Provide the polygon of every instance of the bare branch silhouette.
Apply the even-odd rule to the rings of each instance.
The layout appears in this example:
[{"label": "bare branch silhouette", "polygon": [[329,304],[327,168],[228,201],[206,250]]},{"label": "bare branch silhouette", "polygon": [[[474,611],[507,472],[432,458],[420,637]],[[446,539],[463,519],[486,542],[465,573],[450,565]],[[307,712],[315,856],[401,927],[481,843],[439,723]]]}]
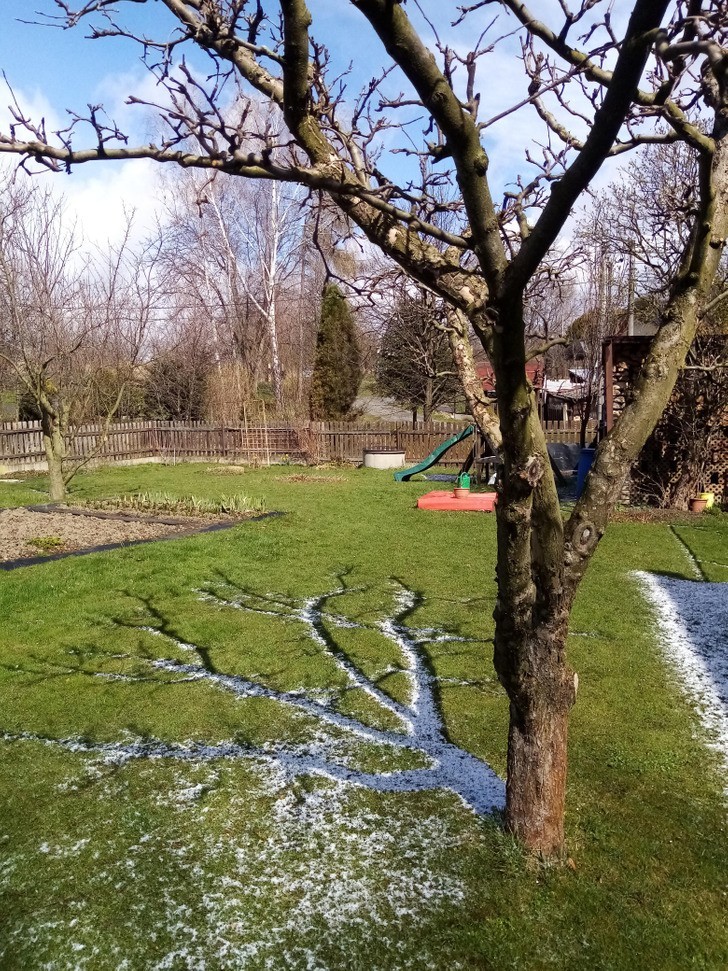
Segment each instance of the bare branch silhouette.
[{"label": "bare branch silhouette", "polygon": [[[130,682],[158,681],[164,683],[208,684],[238,699],[265,698],[316,720],[322,731],[315,743],[292,744],[284,740],[266,746],[248,746],[232,740],[211,744],[202,741],[168,742],[153,738],[130,737],[114,742],[97,742],[83,737],[53,738],[27,732],[3,734],[5,741],[36,740],[72,751],[99,755],[111,762],[122,763],[133,759],[164,758],[194,761],[221,759],[256,759],[278,766],[290,775],[315,774],[382,792],[449,789],[477,813],[486,814],[504,805],[504,784],[487,764],[450,741],[436,694],[437,682],[426,649],[429,644],[466,643],[467,639],[443,629],[413,627],[408,622],[413,612],[425,602],[423,597],[396,580],[392,610],[372,623],[358,622],[329,608],[333,599],[360,590],[348,587],[341,576],[336,587],[319,595],[300,599],[242,589],[226,581],[196,591],[202,603],[302,625],[308,637],[347,679],[343,689],[280,689],[236,673],[222,672],[212,661],[209,647],[182,639],[154,606],[146,604],[144,622],[122,625],[137,630],[172,646],[181,657],[101,653],[105,659],[134,659],[145,669],[134,673],[89,670],[87,652],[79,652],[66,664],[53,665],[44,672],[47,677],[73,673]],[[335,635],[336,629],[364,630],[378,634],[394,649],[395,660],[371,676],[342,648]],[[384,754],[413,754],[424,767],[365,772],[341,760],[340,743],[342,736],[378,746]],[[378,727],[337,708],[337,702],[348,692],[358,689],[400,724],[397,730]],[[401,672],[409,682],[408,701],[396,700],[381,685],[382,678]],[[27,672],[40,677],[43,672],[35,666]]]}]

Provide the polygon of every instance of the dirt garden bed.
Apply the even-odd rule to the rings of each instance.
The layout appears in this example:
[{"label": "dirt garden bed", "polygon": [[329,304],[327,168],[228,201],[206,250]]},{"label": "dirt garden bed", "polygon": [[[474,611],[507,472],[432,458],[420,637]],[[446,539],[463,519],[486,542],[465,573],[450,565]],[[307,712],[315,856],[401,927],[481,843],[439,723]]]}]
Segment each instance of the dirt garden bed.
[{"label": "dirt garden bed", "polygon": [[689,525],[693,526],[701,522],[701,515],[704,521],[709,518],[699,513],[669,508],[665,509],[635,506],[619,506],[612,514],[611,521],[625,523],[631,522],[644,523],[658,523],[670,525]]},{"label": "dirt garden bed", "polygon": [[257,516],[210,516],[200,517],[149,515],[131,511],[104,511],[47,505],[6,509],[0,510],[0,568],[5,570],[72,555],[110,549],[163,539],[176,538],[233,527],[244,519],[261,518]]}]

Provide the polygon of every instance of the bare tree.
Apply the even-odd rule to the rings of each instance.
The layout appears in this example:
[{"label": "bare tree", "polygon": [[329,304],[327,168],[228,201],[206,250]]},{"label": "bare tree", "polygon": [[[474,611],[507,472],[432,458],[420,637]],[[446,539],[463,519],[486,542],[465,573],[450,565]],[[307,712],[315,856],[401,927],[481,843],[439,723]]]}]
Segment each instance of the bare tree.
[{"label": "bare tree", "polygon": [[244,302],[248,317],[253,313],[263,324],[269,358],[269,371],[274,398],[279,409],[283,403],[283,375],[280,347],[280,302],[282,290],[297,268],[302,219],[302,198],[295,188],[271,181],[237,183],[233,201],[228,198],[230,186],[208,185],[203,204],[210,207],[212,220],[216,223],[227,272],[228,287],[239,315]]},{"label": "bare tree", "polygon": [[[176,298],[195,303],[210,318],[219,366],[233,354],[242,365],[247,387],[240,392],[246,398],[263,378],[270,381],[277,407],[283,405],[283,365],[281,351],[281,313],[286,304],[286,292],[300,283],[305,250],[302,245],[306,218],[306,196],[298,186],[272,181],[233,181],[193,169],[168,185],[166,213],[160,228],[166,264],[169,269]],[[252,113],[259,128],[270,132],[283,124],[278,111],[272,107],[265,111],[257,105]]]},{"label": "bare tree", "polygon": [[699,173],[699,160],[688,144],[679,141],[675,143],[659,144],[641,150],[629,161],[621,177],[599,193],[588,215],[589,234],[614,265],[617,258],[628,272],[629,279],[623,280],[625,303],[641,296],[668,294],[693,229]]},{"label": "bare tree", "polygon": [[575,411],[580,423],[580,443],[582,448],[587,445],[588,422],[595,417],[602,389],[602,369],[603,345],[606,338],[617,333],[626,316],[634,292],[630,290],[632,262],[616,255],[620,251],[611,246],[606,236],[609,225],[601,208],[597,206],[579,228],[577,235],[579,254],[580,293],[582,310],[570,324],[566,334],[568,341],[565,355],[572,375],[578,387],[578,397],[575,401]]},{"label": "bare tree", "polygon": [[148,350],[143,368],[143,396],[145,417],[163,420],[202,420],[210,415],[210,387],[213,375],[222,366],[215,359],[214,343],[210,333],[209,320],[187,306],[176,310],[173,302],[165,315],[166,319],[162,327],[158,326],[148,342]]},{"label": "bare tree", "polygon": [[423,422],[429,422],[434,410],[446,401],[452,402],[459,389],[450,350],[445,322],[446,316],[440,303],[430,291],[418,287],[413,293],[400,284],[394,305],[386,313],[376,364],[376,377],[379,390],[412,409],[414,422],[421,407]]},{"label": "bare tree", "polygon": [[[126,388],[132,380],[151,311],[152,265],[130,249],[128,232],[117,248],[95,257],[82,249],[76,231],[64,221],[63,206],[50,190],[6,179],[0,189],[0,306],[5,322],[5,336],[0,355],[39,414],[49,475],[50,500],[62,501],[71,478],[100,451],[108,434],[109,425],[123,401]],[[102,421],[95,445],[76,455],[72,449],[80,426],[91,420]]]},{"label": "bare tree", "polygon": [[[663,415],[648,439],[632,471],[632,485],[636,499],[663,507],[687,509],[691,498],[718,485],[720,473],[711,463],[713,452],[719,448],[728,415],[728,300],[722,298],[715,306],[714,311],[705,314],[676,383],[671,399]],[[722,279],[716,288],[716,298],[725,297],[728,292],[728,280]]]},{"label": "bare tree", "polygon": [[[311,14],[302,0],[161,0],[178,29],[162,38],[138,37],[148,64],[166,93],[159,103],[168,134],[160,143],[130,147],[97,111],[53,137],[16,107],[16,121],[0,148],[56,170],[108,158],[145,158],[239,176],[295,183],[329,194],[368,241],[447,303],[450,346],[472,414],[504,459],[499,501],[495,666],[510,701],[506,823],[531,848],[547,855],[563,846],[568,724],[578,682],[566,659],[567,626],[576,591],[602,536],[626,474],[667,403],[709,294],[728,233],[728,16],[723,0],[634,0],[613,16],[612,4],[591,0],[553,4],[555,26],[544,23],[522,0],[480,0],[460,9],[456,24],[449,26],[450,5],[361,0],[352,3],[381,52],[372,81],[354,98],[320,38],[313,35]],[[631,400],[598,450],[587,486],[567,522],[563,522],[533,390],[527,379],[524,293],[557,242],[571,212],[607,159],[642,144],[682,140],[699,161],[688,238],[670,283],[656,333]],[[535,112],[546,130],[539,144],[524,145],[527,165],[498,203],[485,138],[521,107]],[[489,69],[488,54],[499,42],[526,74],[510,106],[490,105],[483,121],[475,72]],[[55,0],[64,26],[97,16],[92,37],[129,36],[133,29],[118,19],[131,0],[89,0],[75,13],[65,0]],[[257,132],[247,121],[245,94],[265,99],[281,110],[286,125],[278,134]],[[475,370],[470,327],[490,359],[497,379],[498,419],[489,410]],[[458,227],[441,229],[439,187],[449,179],[458,183]],[[207,76],[192,73],[180,53],[194,45],[211,59]],[[220,104],[227,84],[239,87],[238,112],[223,115]],[[504,88],[496,60],[485,93]],[[84,127],[90,134],[88,145],[79,145]]]},{"label": "bare tree", "polygon": [[[699,160],[684,142],[643,149],[628,165],[624,177],[600,193],[580,234],[591,258],[589,312],[582,321],[584,332],[593,334],[592,359],[599,361],[603,337],[620,331],[636,335],[652,333],[670,298],[671,287],[683,253],[690,242],[696,210],[696,186],[699,180]],[[728,270],[725,251],[716,278],[701,312],[695,335],[668,407],[647,442],[633,470],[634,496],[662,506],[688,508],[689,498],[707,487],[707,467],[728,407],[728,369],[726,365],[728,306]]]}]

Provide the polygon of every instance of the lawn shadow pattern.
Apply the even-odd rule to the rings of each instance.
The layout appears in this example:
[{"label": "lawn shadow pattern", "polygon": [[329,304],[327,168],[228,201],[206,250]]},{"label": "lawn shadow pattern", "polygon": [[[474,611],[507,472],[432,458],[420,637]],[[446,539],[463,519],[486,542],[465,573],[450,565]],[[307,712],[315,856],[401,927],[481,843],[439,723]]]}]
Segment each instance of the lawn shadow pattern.
[{"label": "lawn shadow pattern", "polygon": [[[258,592],[235,585],[227,577],[196,591],[201,602],[217,608],[270,617],[283,623],[300,625],[314,647],[332,662],[347,682],[343,690],[278,689],[235,673],[223,672],[213,663],[209,646],[186,641],[153,605],[146,603],[144,622],[125,623],[173,648],[178,657],[159,657],[147,652],[141,655],[114,655],[140,664],[144,671],[130,673],[78,670],[96,677],[125,681],[206,684],[239,700],[262,697],[315,720],[320,729],[315,743],[295,744],[283,741],[267,746],[244,745],[232,740],[215,744],[196,741],[172,743],[152,738],[130,737],[121,741],[98,742],[85,738],[50,738],[30,733],[4,734],[5,741],[35,740],[76,752],[96,754],[116,765],[135,759],[165,758],[199,762],[221,759],[254,759],[283,770],[290,779],[303,775],[316,775],[383,793],[448,790],[479,815],[502,809],[505,799],[505,784],[486,763],[449,740],[438,696],[437,680],[428,657],[427,646],[452,642],[466,643],[468,639],[439,628],[410,627],[411,614],[424,602],[422,596],[394,579],[391,611],[370,623],[354,620],[332,609],[332,600],[362,589],[348,587],[342,575],[334,588],[316,596],[300,598]],[[335,632],[344,629],[372,631],[385,640],[399,660],[371,677],[341,646]],[[390,753],[414,756],[421,767],[367,772],[339,761],[334,752],[342,735]],[[337,709],[336,704],[344,693],[357,688],[398,724],[398,729],[379,728]],[[407,701],[395,700],[379,683],[391,673],[402,673],[410,683]]]}]

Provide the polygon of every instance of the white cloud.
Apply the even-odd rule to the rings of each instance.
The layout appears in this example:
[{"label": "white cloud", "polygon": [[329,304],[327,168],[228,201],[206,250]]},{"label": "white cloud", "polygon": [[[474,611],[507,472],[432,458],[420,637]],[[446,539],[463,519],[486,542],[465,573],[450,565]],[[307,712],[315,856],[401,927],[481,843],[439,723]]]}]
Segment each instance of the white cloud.
[{"label": "white cloud", "polygon": [[[44,92],[37,88],[29,89],[14,87],[11,93],[7,88],[3,92],[4,96],[0,102],[0,129],[6,132],[15,121],[10,105],[12,101],[16,104],[15,110],[38,125],[43,124],[48,134],[68,126],[68,116],[63,112],[59,112],[53,105]],[[17,137],[23,137],[23,130],[17,129]]]},{"label": "white cloud", "polygon": [[[155,163],[145,160],[134,160],[126,162],[102,162],[73,167],[70,175],[41,174],[37,176],[47,182],[51,178],[55,190],[65,198],[68,216],[75,221],[87,241],[101,245],[118,240],[123,232],[129,216],[134,216],[134,236],[138,238],[153,228],[161,203],[158,187],[159,169]],[[52,133],[67,126],[68,118],[58,111],[44,94],[36,90],[15,89],[15,95],[24,115],[38,124],[42,120],[49,138],[52,140]],[[12,119],[9,109],[0,105],[0,129],[7,131]],[[109,115],[113,115],[121,103],[121,81],[116,88],[117,97],[111,99]],[[12,168],[17,162],[12,156],[1,159],[3,169]],[[111,95],[112,89],[110,81],[107,90]],[[146,140],[138,136],[139,143]]]},{"label": "white cloud", "polygon": [[[160,127],[154,109],[145,107],[145,104],[159,104],[164,106],[169,104],[169,95],[151,72],[140,66],[133,70],[105,75],[97,84],[93,94],[98,103],[103,104],[106,113],[129,138],[130,144],[142,144],[158,138],[156,133]],[[130,105],[126,103],[130,95],[144,103]]]},{"label": "white cloud", "polygon": [[152,229],[160,206],[158,187],[159,172],[156,164],[146,159],[121,163],[90,163],[84,170],[76,169],[69,178],[59,179],[59,186],[67,201],[68,213],[76,218],[85,238],[99,245],[118,240],[123,233],[128,217],[133,216],[134,235],[137,239]]}]

